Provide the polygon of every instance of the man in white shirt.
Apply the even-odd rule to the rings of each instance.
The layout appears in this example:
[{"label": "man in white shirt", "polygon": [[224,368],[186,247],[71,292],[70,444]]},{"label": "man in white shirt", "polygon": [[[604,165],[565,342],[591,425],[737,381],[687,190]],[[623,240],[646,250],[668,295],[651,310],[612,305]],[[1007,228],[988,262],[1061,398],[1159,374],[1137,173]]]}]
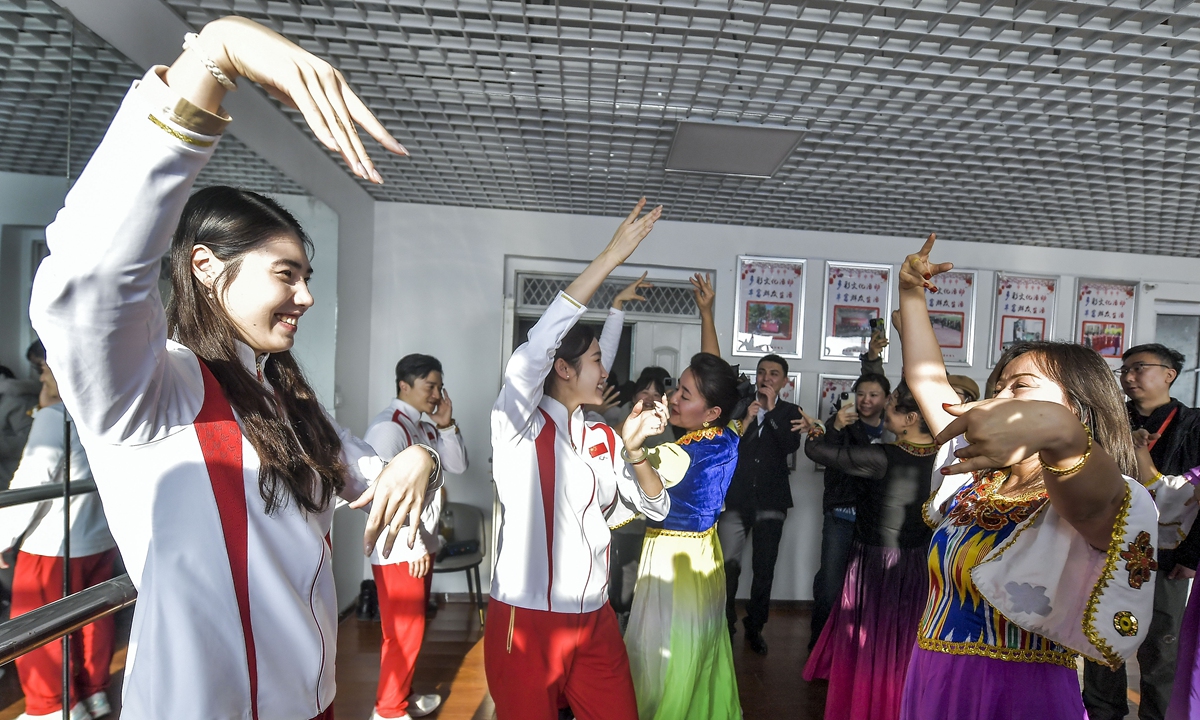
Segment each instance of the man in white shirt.
[{"label": "man in white shirt", "polygon": [[[440,705],[442,698],[436,694],[424,695],[411,693],[415,664],[422,644],[433,560],[440,544],[438,529],[442,500],[440,493],[423,511],[418,539],[411,549],[397,542],[388,558],[383,556],[381,539],[370,559],[378,592],[383,634],[380,678],[373,720],[427,716]],[[437,447],[445,472],[458,474],[467,471],[468,461],[461,435],[452,416],[453,405],[443,385],[442,365],[435,357],[421,354],[410,354],[401,359],[396,367],[397,397],[371,421],[364,439],[383,459],[388,460],[415,442]]]}]

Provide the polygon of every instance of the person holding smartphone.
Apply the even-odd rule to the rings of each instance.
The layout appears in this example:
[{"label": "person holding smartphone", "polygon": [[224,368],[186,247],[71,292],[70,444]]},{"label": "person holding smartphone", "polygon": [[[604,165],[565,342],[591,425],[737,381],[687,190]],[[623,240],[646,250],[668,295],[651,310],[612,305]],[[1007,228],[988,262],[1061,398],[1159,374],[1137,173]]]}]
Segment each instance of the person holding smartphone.
[{"label": "person holding smartphone", "polygon": [[[840,597],[846,571],[851,555],[856,517],[856,483],[836,467],[828,466],[824,473],[823,512],[821,563],[814,580],[814,602],[809,649],[814,647],[834,605]],[[888,345],[881,320],[872,320],[872,334],[868,352],[861,356],[862,373],[853,386],[853,402],[845,393],[837,411],[826,423],[828,434],[826,442],[832,446],[862,446],[888,442],[893,439],[886,431],[883,422],[883,412],[891,390],[890,382],[882,372],[881,352]]]},{"label": "person holding smartphone", "polygon": [[[382,538],[369,558],[378,593],[383,636],[380,677],[373,719],[422,717],[431,713],[440,705],[442,698],[435,694],[412,694],[411,689],[416,662],[423,640],[426,607],[431,585],[433,559],[439,548],[439,521],[443,498],[439,493],[422,511],[420,532],[413,547],[397,546],[389,556],[384,555]],[[382,459],[389,460],[416,442],[437,448],[445,472],[459,474],[467,470],[469,463],[463,439],[453,416],[453,404],[443,382],[443,369],[439,360],[431,355],[411,354],[401,358],[396,367],[396,398],[370,422],[364,439]]]}]

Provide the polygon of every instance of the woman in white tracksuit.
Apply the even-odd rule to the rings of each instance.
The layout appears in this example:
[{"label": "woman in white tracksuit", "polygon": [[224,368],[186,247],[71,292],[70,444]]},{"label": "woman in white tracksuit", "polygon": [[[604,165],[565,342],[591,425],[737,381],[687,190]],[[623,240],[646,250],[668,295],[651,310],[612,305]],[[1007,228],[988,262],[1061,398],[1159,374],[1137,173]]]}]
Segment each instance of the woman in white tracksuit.
[{"label": "woman in white tracksuit", "polygon": [[[64,503],[61,496],[53,500],[15,505],[0,509],[0,548],[18,548],[13,582],[11,616],[20,616],[62,598],[64,561]],[[44,349],[39,341],[29,351],[30,358],[39,366],[43,389],[11,488],[16,489],[62,484],[68,462],[64,429],[65,412],[53,374],[44,362]],[[109,684],[115,627],[113,615],[88,624],[72,635],[71,719],[80,720],[103,717],[112,711],[105,692]],[[101,502],[94,492],[73,497],[70,504],[70,558],[71,592],[76,592],[111,579],[116,556],[115,543],[110,535]],[[25,701],[25,711],[18,720],[61,717],[63,701],[62,644],[55,641],[24,654],[15,661]],[[71,422],[69,461],[71,482],[91,480],[92,474],[75,426]],[[0,558],[0,568],[8,565]]]},{"label": "woman in white tracksuit", "polygon": [[[336,497],[370,508],[364,547],[368,551],[382,532],[411,543],[423,502],[441,482],[436,452],[417,444],[387,464],[328,418],[290,353],[300,317],[311,304],[307,237],[289,214],[264,196],[228,188],[211,188],[187,197],[230,120],[219,107],[228,83],[255,81],[299,106],[322,141],[341,152],[360,177],[380,180],[352,129],[356,121],[394,152],[403,152],[331,67],[268,29],[241,18],[224,18],[207,25],[170,68],[154,67],[134,85],[46,235],[50,251],[35,280],[30,313],[89,458],[112,532],[139,593],[126,667],[122,715],[127,720],[301,720],[332,717],[337,612],[329,538]],[[161,259],[171,249],[173,296],[167,316],[156,288]]]}]

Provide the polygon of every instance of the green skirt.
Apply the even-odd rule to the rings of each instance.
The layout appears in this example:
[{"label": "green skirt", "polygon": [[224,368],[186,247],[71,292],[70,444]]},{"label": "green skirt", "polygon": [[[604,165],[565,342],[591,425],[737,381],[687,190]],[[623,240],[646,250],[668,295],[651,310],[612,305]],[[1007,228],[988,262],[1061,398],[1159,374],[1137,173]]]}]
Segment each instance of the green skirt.
[{"label": "green skirt", "polygon": [[722,554],[714,527],[705,533],[688,533],[650,528],[646,532],[628,627],[625,636],[637,700],[640,720],[737,720],[742,717],[725,611],[726,585]]}]

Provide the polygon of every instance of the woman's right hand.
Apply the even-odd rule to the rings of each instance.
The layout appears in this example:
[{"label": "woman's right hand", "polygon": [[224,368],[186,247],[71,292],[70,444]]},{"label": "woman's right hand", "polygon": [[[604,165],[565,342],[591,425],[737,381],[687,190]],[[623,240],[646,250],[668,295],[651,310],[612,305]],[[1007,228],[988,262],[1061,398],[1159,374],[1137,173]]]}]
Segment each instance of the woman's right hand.
[{"label": "woman's right hand", "polygon": [[242,76],[260,85],[271,95],[300,111],[320,142],[330,150],[339,153],[352,171],[364,179],[382,184],[382,179],[368,155],[354,125],[359,125],[389,151],[406,156],[408,151],[396,141],[352,90],[341,73],[327,62],[311,54],[272,30],[245,18],[230,16],[208,23],[200,33],[200,48],[231,80]]},{"label": "woman's right hand", "polygon": [[930,282],[934,276],[953,270],[953,263],[930,263],[929,256],[936,239],[936,234],[930,234],[921,249],[916,253],[906,257],[901,267],[899,276],[900,292],[922,289],[927,289],[933,292],[937,292],[938,288]]},{"label": "woman's right hand", "polygon": [[840,431],[853,424],[858,420],[858,415],[855,403],[850,403],[842,406],[836,414],[834,418],[833,425],[836,430]]},{"label": "woman's right hand", "polygon": [[622,440],[627,451],[636,451],[641,450],[646,439],[662,433],[666,428],[667,410],[664,396],[662,400],[655,402],[653,407],[647,408],[641,400],[637,402],[621,427]]}]

